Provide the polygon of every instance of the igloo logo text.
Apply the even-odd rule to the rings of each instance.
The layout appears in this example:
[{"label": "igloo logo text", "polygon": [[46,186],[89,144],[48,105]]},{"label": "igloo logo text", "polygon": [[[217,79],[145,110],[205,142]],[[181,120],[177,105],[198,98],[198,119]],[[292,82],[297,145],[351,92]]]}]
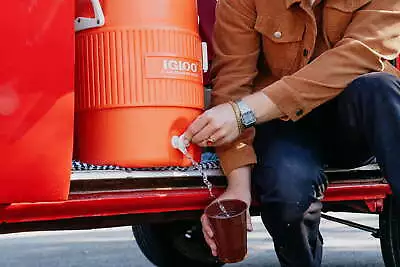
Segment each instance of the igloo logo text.
[{"label": "igloo logo text", "polygon": [[202,73],[201,62],[202,61],[186,57],[177,57],[168,55],[156,54],[150,54],[145,57],[145,78],[152,79],[174,79],[187,80],[192,81],[198,83],[202,83]]},{"label": "igloo logo text", "polygon": [[167,71],[171,71],[188,72],[197,73],[199,69],[199,68],[198,64],[189,62],[189,61],[178,60],[170,59],[165,59],[163,62],[163,69]]}]

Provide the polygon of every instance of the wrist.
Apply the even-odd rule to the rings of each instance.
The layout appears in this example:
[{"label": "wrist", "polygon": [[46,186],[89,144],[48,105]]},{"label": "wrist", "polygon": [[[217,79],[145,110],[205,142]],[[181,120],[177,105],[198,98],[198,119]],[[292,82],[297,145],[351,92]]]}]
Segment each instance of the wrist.
[{"label": "wrist", "polygon": [[250,194],[251,190],[251,170],[250,166],[245,166],[234,170],[230,173],[227,177],[228,182],[227,191],[232,192],[236,194]]},{"label": "wrist", "polygon": [[234,107],[237,111],[239,114],[240,118],[240,122],[242,131],[245,129],[251,128],[251,127],[255,126],[256,122],[256,117],[255,113],[251,107],[244,101],[240,99],[234,102]]},{"label": "wrist", "polygon": [[260,124],[283,116],[283,114],[267,95],[262,92],[258,92],[251,95],[247,96],[243,98],[243,102],[244,102],[254,111],[257,123],[258,124]]}]

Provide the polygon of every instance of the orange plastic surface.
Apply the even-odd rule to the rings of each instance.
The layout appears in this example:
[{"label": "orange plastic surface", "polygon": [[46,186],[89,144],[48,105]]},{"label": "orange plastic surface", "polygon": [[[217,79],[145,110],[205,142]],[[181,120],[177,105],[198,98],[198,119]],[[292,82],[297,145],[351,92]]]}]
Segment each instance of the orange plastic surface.
[{"label": "orange plastic surface", "polygon": [[73,112],[74,98],[73,94],[74,48],[74,31],[73,27],[74,5],[72,0],[42,0],[40,1],[6,1],[2,3],[0,21],[0,33],[1,37],[0,48],[0,203],[49,201],[66,200],[69,192],[70,173],[72,156],[73,122]]},{"label": "orange plastic surface", "polygon": [[[197,7],[195,0],[102,0],[101,4],[105,17],[105,26],[82,31],[76,33],[76,135],[75,152],[76,158],[82,161],[98,165],[110,164],[128,167],[187,166],[191,163],[180,153],[171,146],[172,135],[181,135],[191,122],[202,112],[204,105],[204,91],[202,83],[201,42],[198,32]],[[89,0],[77,0],[76,17],[94,17]],[[197,160],[200,156],[200,149],[196,147],[189,148]]]}]

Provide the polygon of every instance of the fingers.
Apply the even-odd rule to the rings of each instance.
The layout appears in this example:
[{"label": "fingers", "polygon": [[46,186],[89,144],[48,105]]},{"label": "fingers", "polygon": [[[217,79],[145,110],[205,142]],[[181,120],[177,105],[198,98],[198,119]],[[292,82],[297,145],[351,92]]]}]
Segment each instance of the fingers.
[{"label": "fingers", "polygon": [[251,223],[251,218],[249,210],[248,209],[246,214],[247,226],[247,231],[252,232],[253,230],[252,221]]},{"label": "fingers", "polygon": [[216,130],[214,125],[210,123],[208,123],[204,128],[195,135],[193,136],[192,141],[192,142],[196,144],[200,144],[207,145],[207,139],[211,138],[209,137],[214,137],[213,133],[214,134]]},{"label": "fingers", "polygon": [[224,145],[231,142],[235,139],[235,135],[232,133],[226,133],[224,129],[221,129],[213,135],[213,138],[217,139],[215,140],[217,141],[210,145],[216,147]]},{"label": "fingers", "polygon": [[213,240],[213,239],[210,238],[206,235],[204,235],[204,238],[208,246],[210,247],[212,255],[215,256],[217,256],[217,249],[216,244]]},{"label": "fingers", "polygon": [[225,129],[220,129],[222,128],[218,129],[214,132],[209,135],[209,138],[213,139],[211,143],[207,143],[208,146],[216,146],[221,143],[223,143],[223,139],[225,139],[227,135],[227,133]]},{"label": "fingers", "polygon": [[203,228],[204,231],[211,239],[213,236],[214,235],[212,230],[211,227],[210,223],[206,215],[204,213],[201,218],[201,221]]},{"label": "fingers", "polygon": [[208,117],[203,114],[197,117],[188,128],[184,134],[185,138],[189,141],[191,142],[194,136],[198,134],[208,123]]},{"label": "fingers", "polygon": [[213,256],[217,256],[217,249],[216,244],[213,239],[214,234],[212,230],[208,219],[204,213],[201,218],[202,228],[203,234],[206,242],[210,248]]},{"label": "fingers", "polygon": [[192,137],[192,142],[198,145],[203,146],[211,145],[214,141],[211,143],[208,142],[210,138],[214,139],[214,138],[213,134],[218,131],[221,127],[216,117],[216,112],[210,110],[205,112],[202,116],[201,123],[196,122],[191,125],[193,126],[191,126],[196,132]]}]

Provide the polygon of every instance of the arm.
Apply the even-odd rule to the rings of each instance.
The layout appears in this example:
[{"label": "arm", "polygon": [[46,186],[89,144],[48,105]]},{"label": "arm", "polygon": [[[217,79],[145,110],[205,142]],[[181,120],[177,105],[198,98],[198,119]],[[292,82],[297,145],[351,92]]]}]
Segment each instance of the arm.
[{"label": "arm", "polygon": [[[213,43],[215,55],[212,68],[213,87],[212,98],[212,105],[215,106],[233,100],[233,94],[239,98],[250,95],[253,90],[253,81],[257,74],[257,62],[260,51],[260,38],[254,29],[256,17],[254,4],[253,0],[219,0],[216,12],[216,22],[214,28],[214,39]],[[251,199],[250,172],[250,165],[256,163],[256,159],[252,144],[254,136],[254,129],[248,129],[234,142],[216,148],[221,164],[223,170],[227,177],[228,182],[228,186],[224,194],[219,197],[219,199],[230,198],[240,199],[246,202],[250,206]],[[203,231],[205,239],[212,251],[213,255],[217,255],[216,245],[213,239],[213,233],[206,216],[202,215],[202,219]],[[247,217],[248,226],[248,230],[252,230],[251,222],[249,213]],[[198,129],[189,129],[190,134],[198,131]],[[238,45],[243,43],[249,44],[245,47]],[[233,113],[229,106],[226,111]],[[202,123],[192,124],[200,127]],[[206,119],[202,119],[206,123]],[[201,141],[202,137],[197,141]]]},{"label": "arm", "polygon": [[315,108],[338,95],[355,79],[359,76],[367,73],[385,71],[384,61],[396,58],[400,51],[400,2],[396,0],[372,0],[370,4],[357,12],[341,40],[330,50],[321,55],[312,62],[291,76],[285,77],[261,91],[268,97],[256,94],[243,98],[254,109],[260,123],[276,118],[276,106],[289,118],[294,121],[298,120]]},{"label": "arm", "polygon": [[[216,22],[214,28],[214,39],[213,43],[215,55],[211,72],[213,81],[212,104],[214,106],[233,100],[232,95],[241,98],[251,94],[253,90],[253,81],[258,73],[257,68],[257,62],[260,51],[260,36],[254,29],[256,18],[254,0],[219,0],[216,12]],[[222,169],[226,175],[230,174],[234,169],[244,166],[251,165],[256,163],[256,159],[252,144],[254,136],[254,129],[249,129],[233,142],[216,148],[221,164]],[[241,45],[244,43],[248,44],[245,46]]]}]

